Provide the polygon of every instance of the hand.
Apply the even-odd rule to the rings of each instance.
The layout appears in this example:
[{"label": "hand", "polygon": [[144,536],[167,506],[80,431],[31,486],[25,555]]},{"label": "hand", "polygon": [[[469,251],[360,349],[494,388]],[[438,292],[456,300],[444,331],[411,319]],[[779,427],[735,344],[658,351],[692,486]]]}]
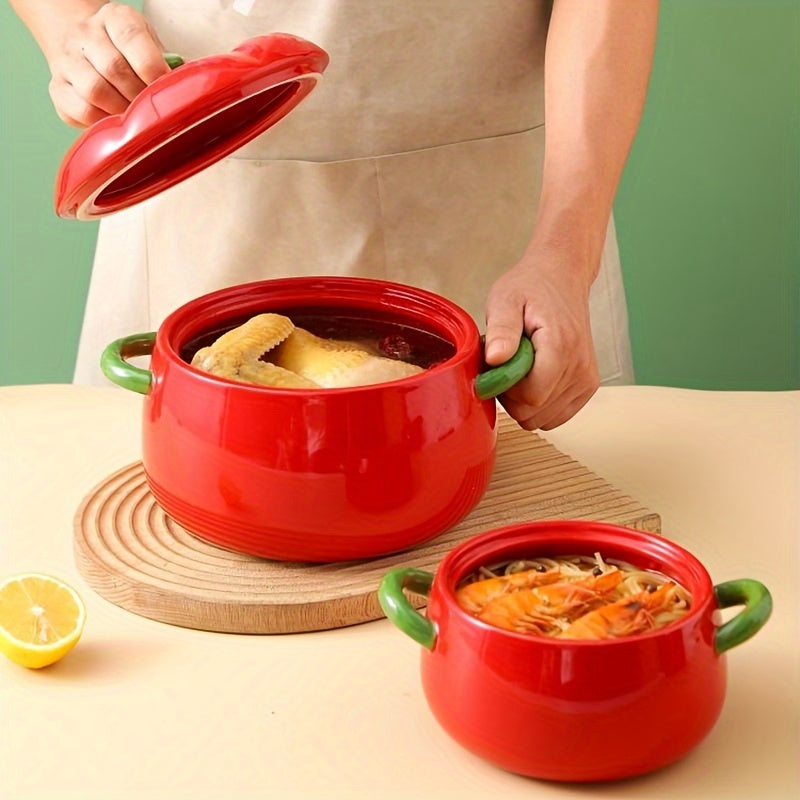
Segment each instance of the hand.
[{"label": "hand", "polygon": [[169,70],[162,55],[164,49],[152,27],[138,11],[127,5],[109,1],[67,28],[55,47],[45,52],[51,72],[49,92],[58,115],[65,123],[78,127],[87,126],[109,115],[121,113],[141,90]]},{"label": "hand", "polygon": [[490,367],[503,363],[516,351],[522,332],[531,337],[535,352],[534,366],[528,376],[499,398],[506,411],[526,430],[550,430],[566,422],[584,406],[599,387],[599,375],[590,326],[588,296],[590,287],[578,275],[567,254],[534,250],[526,253],[524,259],[494,283],[488,295],[485,358]]}]

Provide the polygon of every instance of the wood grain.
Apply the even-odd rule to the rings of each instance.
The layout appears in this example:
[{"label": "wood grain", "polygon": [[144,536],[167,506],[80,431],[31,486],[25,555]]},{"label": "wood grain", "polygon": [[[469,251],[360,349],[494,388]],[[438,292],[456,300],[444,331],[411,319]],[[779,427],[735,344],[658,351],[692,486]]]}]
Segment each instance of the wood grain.
[{"label": "wood grain", "polygon": [[[618,490],[537,435],[523,431],[504,414],[500,419],[496,467],[489,487],[480,504],[458,525],[431,541],[403,553],[368,560],[321,564],[269,561],[225,550],[203,541],[177,524],[158,506],[148,488],[140,461],[116,471],[88,493],[78,508],[74,522],[75,557],[79,571],[95,591],[110,602],[139,615],[179,626],[221,632],[264,634],[300,632],[342,627],[383,617],[375,591],[389,568],[411,566],[434,571],[443,556],[463,540],[482,532],[518,521],[572,518],[611,522],[651,532],[660,532],[660,516]],[[423,598],[411,598],[420,607]]]}]

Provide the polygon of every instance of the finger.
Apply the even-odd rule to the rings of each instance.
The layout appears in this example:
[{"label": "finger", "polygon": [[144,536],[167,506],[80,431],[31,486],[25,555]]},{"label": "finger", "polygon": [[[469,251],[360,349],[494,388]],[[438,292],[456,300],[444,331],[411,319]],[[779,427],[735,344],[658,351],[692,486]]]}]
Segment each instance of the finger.
[{"label": "finger", "polygon": [[71,85],[76,93],[90,106],[101,110],[105,115],[122,113],[128,105],[129,101],[103,76],[88,59],[79,59],[71,63],[69,71],[64,76],[67,83]]},{"label": "finger", "polygon": [[487,308],[484,357],[488,365],[495,366],[504,363],[510,359],[518,350],[523,332],[523,302],[510,296],[504,296],[497,300],[490,298]]},{"label": "finger", "polygon": [[552,430],[568,421],[584,407],[595,393],[596,389],[592,388],[567,401],[561,400],[543,409],[537,409],[530,413],[526,413],[524,408],[517,409],[521,416],[511,415],[522,428],[529,431],[542,430]]},{"label": "finger", "polygon": [[85,127],[94,123],[107,116],[106,112],[90,104],[77,93],[72,85],[65,80],[60,78],[51,80],[49,91],[51,99],[58,115],[64,122],[74,127]]},{"label": "finger", "polygon": [[552,347],[542,343],[546,337],[538,332],[534,336],[536,356],[533,368],[526,377],[501,396],[500,401],[511,416],[521,424],[528,420],[538,419],[546,415],[551,398],[556,398],[569,389],[568,362],[554,358]]},{"label": "finger", "polygon": [[574,404],[582,399],[585,403],[594,393],[600,385],[599,376],[595,367],[589,366],[585,369],[574,370],[567,364],[549,397],[544,402],[538,403],[533,401],[535,388],[531,390],[532,374],[507,392],[500,399],[503,405],[511,416],[527,429],[545,428],[564,422],[564,413],[575,413],[579,408],[574,408]]},{"label": "finger", "polygon": [[540,419],[547,419],[548,410],[540,408],[523,403],[517,403],[510,401],[501,398],[502,405],[509,414],[523,429],[532,431],[537,430],[540,426]]},{"label": "finger", "polygon": [[104,79],[117,95],[122,106],[112,113],[119,113],[126,108],[130,101],[137,96],[146,85],[133,69],[126,58],[113,43],[105,32],[103,34],[83,44],[81,50],[84,58],[94,71]]},{"label": "finger", "polygon": [[145,22],[143,17],[135,17],[125,14],[112,16],[106,22],[106,31],[110,40],[123,56],[137,77],[145,84],[149,84],[170,70],[164,59],[162,50],[149,25]]},{"label": "finger", "polygon": [[536,423],[539,429],[546,431],[552,430],[562,425],[571,419],[586,405],[596,392],[596,388],[583,393],[575,399],[558,409],[554,409],[552,416],[545,419],[537,419]]},{"label": "finger", "polygon": [[550,341],[545,329],[536,330],[531,338],[536,353],[536,357],[533,368],[524,381],[517,385],[516,398],[538,409],[545,408],[553,396],[557,396],[559,390],[565,387],[566,383],[569,361]]},{"label": "finger", "polygon": [[535,419],[529,421],[541,430],[549,430],[562,424],[572,417],[595,393],[600,384],[599,374],[595,361],[583,363],[576,354],[575,360],[565,371],[548,398],[536,410]]},{"label": "finger", "polygon": [[82,129],[88,127],[91,123],[77,120],[70,116],[59,108],[56,108],[56,112],[59,118],[69,126]]},{"label": "finger", "polygon": [[522,428],[529,431],[536,431],[539,427],[539,418],[541,410],[524,404],[518,404],[505,400],[501,398],[501,403],[507,412],[517,423]]}]

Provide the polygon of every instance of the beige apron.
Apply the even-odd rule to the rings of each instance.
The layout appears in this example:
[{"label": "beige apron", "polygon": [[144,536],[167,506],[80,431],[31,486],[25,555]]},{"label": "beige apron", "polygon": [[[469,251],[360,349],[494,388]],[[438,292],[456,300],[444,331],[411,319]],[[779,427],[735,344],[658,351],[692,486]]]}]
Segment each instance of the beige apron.
[{"label": "beige apron", "polygon": [[[547,0],[504,0],[492,3],[457,0],[144,0],[144,10],[167,48],[190,58],[231,49],[249,37],[275,31],[294,33],[328,50],[331,64],[311,96],[276,126],[223,161],[154,198],[101,222],[75,377],[76,382],[107,384],[98,367],[101,350],[116,337],[157,329],[167,314],[194,297],[235,284],[275,277],[318,274],[361,275],[414,284],[447,296],[469,311],[483,331],[485,298],[493,281],[517,262],[532,232],[539,192],[544,141],[543,62],[549,7]],[[612,221],[609,227],[600,273],[591,293],[592,326],[602,379],[606,383],[633,382],[624,292]]]}]

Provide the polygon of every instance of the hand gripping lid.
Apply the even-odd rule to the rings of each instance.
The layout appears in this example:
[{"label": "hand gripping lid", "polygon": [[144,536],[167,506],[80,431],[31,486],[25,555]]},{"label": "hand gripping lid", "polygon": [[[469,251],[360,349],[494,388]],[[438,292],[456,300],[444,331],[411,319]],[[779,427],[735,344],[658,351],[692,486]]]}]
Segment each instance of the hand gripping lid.
[{"label": "hand gripping lid", "polygon": [[106,117],[85,130],[71,146],[60,165],[55,188],[55,206],[58,216],[86,220],[98,218],[139,203],[178,183],[233,152],[284,117],[311,92],[328,63],[328,54],[316,45],[290,34],[274,33],[247,40],[229,53],[209,56],[184,63],[146,87],[122,114]]}]

